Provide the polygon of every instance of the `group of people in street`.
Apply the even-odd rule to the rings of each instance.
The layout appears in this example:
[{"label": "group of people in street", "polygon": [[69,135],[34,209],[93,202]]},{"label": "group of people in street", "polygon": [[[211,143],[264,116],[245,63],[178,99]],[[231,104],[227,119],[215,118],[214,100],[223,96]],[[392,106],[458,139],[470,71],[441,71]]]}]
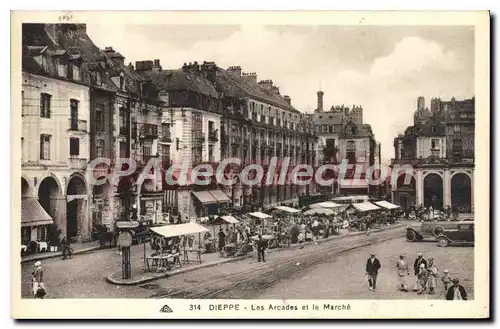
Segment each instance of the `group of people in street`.
[{"label": "group of people in street", "polygon": [[[438,287],[438,270],[432,257],[425,259],[420,252],[414,262],[413,267],[415,278],[415,283],[412,290],[418,294],[435,294]],[[445,269],[441,278],[444,293],[447,300],[467,300],[467,294],[464,287],[459,284],[459,278],[451,278],[447,269]],[[401,254],[396,264],[398,279],[399,290],[403,292],[408,292],[408,278],[410,275],[410,268],[405,256]],[[366,273],[365,277],[368,277],[369,290],[375,291],[376,287],[378,273],[381,267],[380,262],[372,252],[366,264]]]},{"label": "group of people in street", "polygon": [[[450,220],[458,220],[459,216],[459,211],[458,207],[453,207],[453,208],[448,205],[442,208],[438,209],[431,206],[426,207],[422,204],[418,205],[411,205],[406,209],[404,209],[404,217],[408,220],[431,220],[435,219]],[[435,211],[438,211],[439,217]]]}]

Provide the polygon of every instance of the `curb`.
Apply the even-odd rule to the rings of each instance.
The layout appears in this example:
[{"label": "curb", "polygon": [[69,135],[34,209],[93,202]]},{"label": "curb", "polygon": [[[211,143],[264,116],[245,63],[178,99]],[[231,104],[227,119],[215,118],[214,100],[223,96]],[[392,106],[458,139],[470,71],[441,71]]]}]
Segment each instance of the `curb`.
[{"label": "curb", "polygon": [[[126,281],[117,280],[112,277],[116,274],[121,273],[121,271],[115,272],[105,278],[106,282],[116,285],[127,286],[133,286],[146,283],[173,276],[189,272],[203,268],[207,268],[246,259],[252,257],[252,254],[248,254],[243,256],[225,259],[215,262],[206,263],[183,269],[176,270],[171,272],[164,273],[154,277]],[[313,240],[299,244],[295,244],[288,247],[272,249],[266,253],[268,254],[285,250],[292,250],[300,248],[304,246],[314,244]],[[336,235],[317,241],[317,244],[321,244],[333,240],[348,236],[355,236],[365,234],[367,233],[363,231],[357,231],[344,236],[340,235]],[[405,224],[397,224],[392,226],[371,230],[372,233],[380,232],[398,228],[405,226]]]},{"label": "curb", "polygon": [[[56,254],[41,254],[37,257],[21,259],[21,263],[24,263],[36,261],[48,259],[60,257],[62,257],[62,256],[61,252],[57,252]],[[95,250],[100,249],[100,246],[92,246],[94,247],[90,247],[74,251],[72,255],[75,255],[84,253]]]}]

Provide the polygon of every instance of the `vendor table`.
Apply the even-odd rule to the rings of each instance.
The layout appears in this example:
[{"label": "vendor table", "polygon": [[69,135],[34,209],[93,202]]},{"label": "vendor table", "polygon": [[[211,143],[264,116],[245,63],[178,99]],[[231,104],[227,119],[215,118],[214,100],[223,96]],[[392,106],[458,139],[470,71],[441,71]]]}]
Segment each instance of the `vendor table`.
[{"label": "vendor table", "polygon": [[187,249],[189,248],[181,250],[183,251],[183,262],[185,263],[189,263],[189,253],[195,253],[196,259],[197,262],[202,263],[201,256],[201,250],[199,249]]},{"label": "vendor table", "polygon": [[177,264],[182,267],[180,260],[179,261],[180,255],[179,253],[174,253],[176,254],[166,254],[162,255],[150,256],[146,258],[146,262],[148,271],[151,271],[151,269],[156,269],[158,272],[162,270],[170,270],[171,268],[170,263]]}]

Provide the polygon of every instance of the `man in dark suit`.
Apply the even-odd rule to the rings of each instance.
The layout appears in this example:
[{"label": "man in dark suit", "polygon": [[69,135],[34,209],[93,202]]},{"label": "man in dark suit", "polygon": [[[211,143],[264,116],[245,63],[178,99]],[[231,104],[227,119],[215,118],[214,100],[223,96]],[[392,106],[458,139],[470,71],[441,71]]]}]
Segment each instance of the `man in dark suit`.
[{"label": "man in dark suit", "polygon": [[459,284],[459,280],[455,278],[455,279],[452,280],[453,284],[448,290],[446,294],[446,300],[467,300],[467,294],[464,287],[463,286]]},{"label": "man in dark suit", "polygon": [[376,283],[377,279],[378,271],[381,267],[381,265],[379,261],[375,256],[375,254],[371,254],[369,259],[367,260],[366,267],[366,274],[368,275],[369,289],[371,290],[375,290],[376,288]]},{"label": "man in dark suit", "polygon": [[417,258],[415,259],[414,264],[414,273],[416,277],[416,282],[414,286],[413,291],[418,291],[420,290],[418,286],[418,275],[421,263],[422,265],[423,263],[426,269],[427,267],[427,261],[423,258],[423,254],[421,253],[419,253]]},{"label": "man in dark suit", "polygon": [[267,246],[267,240],[264,240],[262,236],[259,233],[257,243],[256,241],[257,246],[258,262],[262,261],[265,262],[265,250]]}]

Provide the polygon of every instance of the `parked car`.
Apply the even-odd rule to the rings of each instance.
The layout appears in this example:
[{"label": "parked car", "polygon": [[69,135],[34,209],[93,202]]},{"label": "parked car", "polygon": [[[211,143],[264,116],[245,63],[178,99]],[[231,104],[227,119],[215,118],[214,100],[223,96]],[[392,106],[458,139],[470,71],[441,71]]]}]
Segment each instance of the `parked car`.
[{"label": "parked car", "polygon": [[414,224],[407,226],[406,233],[406,241],[412,242],[421,241],[425,239],[431,239],[436,240],[436,237],[443,233],[446,230],[456,230],[460,224],[469,224],[473,221],[469,220],[463,221],[426,221],[418,222]]},{"label": "parked car", "polygon": [[475,231],[474,229],[475,225],[474,222],[469,221],[458,224],[456,228],[452,229],[446,229],[436,237],[437,242],[438,246],[442,247],[446,247],[452,245],[466,245],[474,246],[474,235]]}]

